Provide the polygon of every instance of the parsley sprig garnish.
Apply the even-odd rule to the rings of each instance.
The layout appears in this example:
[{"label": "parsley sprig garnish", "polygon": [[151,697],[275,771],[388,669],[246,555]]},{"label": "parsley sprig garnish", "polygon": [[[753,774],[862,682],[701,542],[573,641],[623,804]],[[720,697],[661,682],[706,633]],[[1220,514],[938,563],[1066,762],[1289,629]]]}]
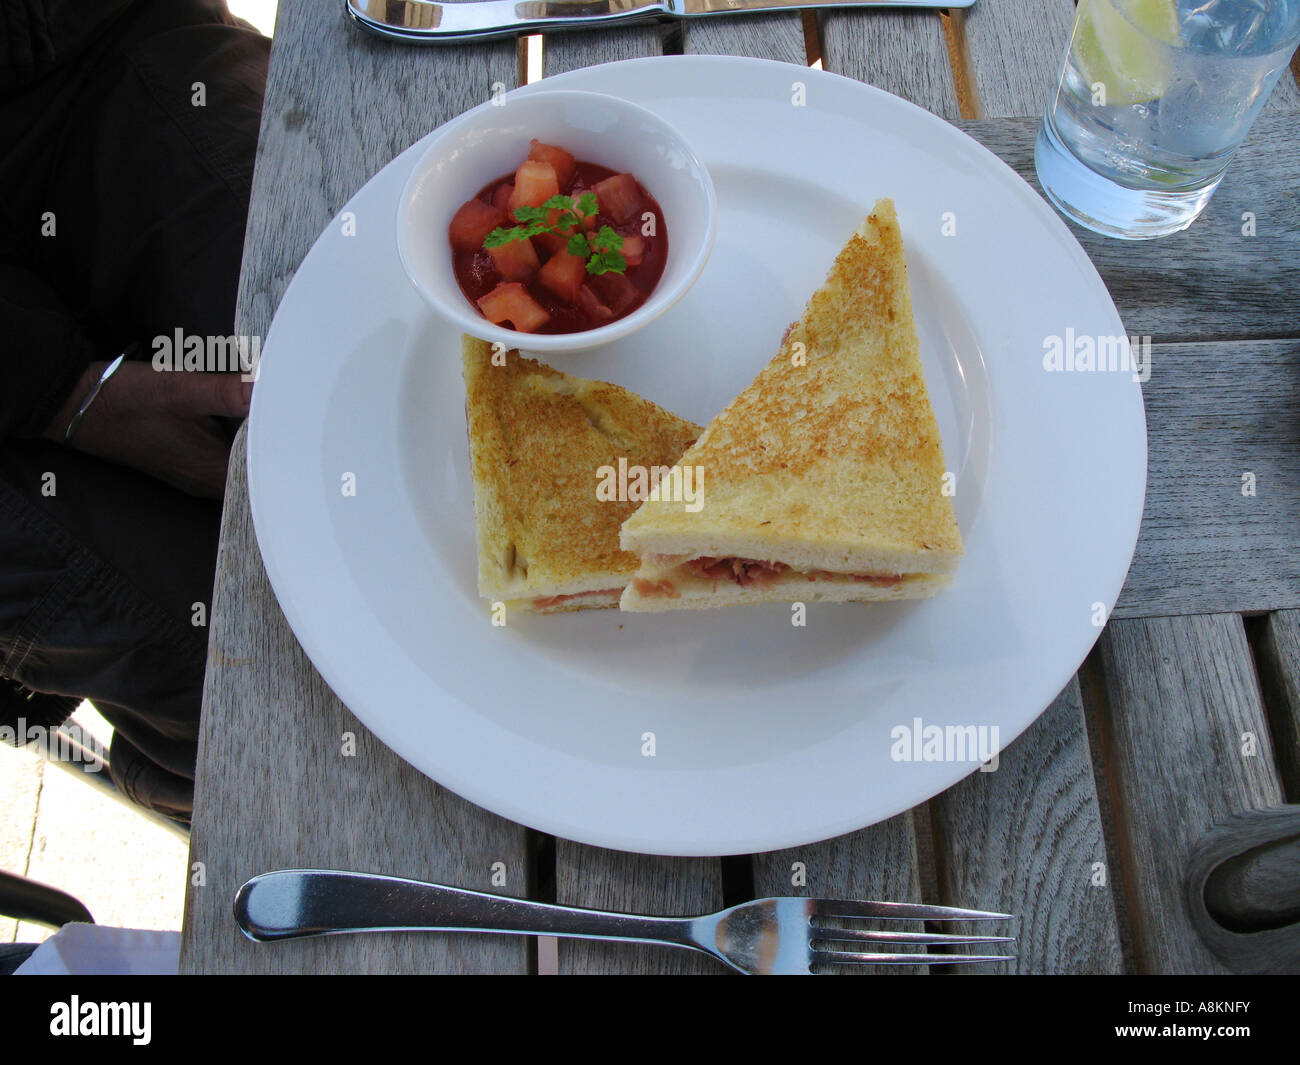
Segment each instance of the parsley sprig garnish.
[{"label": "parsley sprig garnish", "polygon": [[[546,233],[557,233],[568,237],[566,248],[569,254],[586,259],[586,271],[591,274],[625,273],[627,263],[621,251],[624,238],[609,225],[604,225],[590,237],[586,233],[586,220],[598,213],[597,197],[592,192],[585,192],[576,199],[563,195],[553,196],[539,206],[515,208],[514,217],[523,224],[508,228],[499,227],[491,231],[484,240],[484,248],[492,248]],[[547,221],[551,210],[560,210],[553,224]]]}]

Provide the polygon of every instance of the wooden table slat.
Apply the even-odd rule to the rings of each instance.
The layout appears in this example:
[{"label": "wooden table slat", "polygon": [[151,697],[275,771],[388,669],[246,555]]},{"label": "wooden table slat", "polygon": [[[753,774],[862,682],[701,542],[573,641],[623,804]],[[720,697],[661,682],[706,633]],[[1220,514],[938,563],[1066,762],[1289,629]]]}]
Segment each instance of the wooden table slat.
[{"label": "wooden table slat", "polygon": [[1056,85],[1075,14],[1074,0],[981,0],[974,7],[954,13],[963,22],[971,84],[976,98],[977,117],[1020,115],[1040,117]]},{"label": "wooden table slat", "polygon": [[1157,345],[1152,350],[1152,376],[1144,391],[1148,422],[1148,484],[1142,528],[1129,577],[1112,614],[1118,617],[1266,610],[1300,605],[1300,450],[1293,445],[1300,437],[1300,340]]},{"label": "wooden table slat", "polygon": [[950,120],[958,119],[961,113],[942,23],[936,11],[917,11],[864,10],[825,12],[820,16],[824,69],[875,85]]},{"label": "wooden table slat", "polygon": [[996,771],[975,772],[931,802],[942,903],[1015,914],[1016,962],[997,965],[1002,972],[1115,973],[1124,971],[1114,896],[1078,681],[1073,680],[1040,718],[1001,754]]},{"label": "wooden table slat", "polygon": [[543,38],[543,76],[551,76],[572,70],[615,61],[663,54],[663,37],[667,27],[651,24],[620,28],[601,33],[577,32],[545,34]]},{"label": "wooden table slat", "polygon": [[683,53],[688,54],[712,54],[745,56],[783,61],[802,66],[806,64],[806,46],[802,20],[798,12],[772,14],[727,16],[723,18],[695,20],[683,22]]},{"label": "wooden table slat", "polygon": [[[823,842],[753,856],[754,897],[791,896],[919,902],[922,898],[912,811],[862,830]],[[855,975],[877,975],[885,971],[893,975],[925,973],[927,966],[855,966],[840,971]],[[923,931],[919,923],[895,922],[898,930]]]},{"label": "wooden table slat", "polygon": [[1112,620],[1100,641],[1105,687],[1105,705],[1101,728],[1117,801],[1116,811],[1139,971],[1162,973],[1216,973],[1226,971],[1193,931],[1183,894],[1187,860],[1196,844],[1213,826],[1239,811],[1277,805],[1283,800],[1269,731],[1242,622],[1237,615],[1200,615],[1188,617]]},{"label": "wooden table slat", "polygon": [[[668,916],[693,916],[723,909],[721,862],[716,858],[668,858],[614,851],[556,840],[556,901],[565,905]],[[563,974],[716,974],[728,971],[719,963],[695,952],[667,946],[560,939],[558,946],[559,972]]]}]

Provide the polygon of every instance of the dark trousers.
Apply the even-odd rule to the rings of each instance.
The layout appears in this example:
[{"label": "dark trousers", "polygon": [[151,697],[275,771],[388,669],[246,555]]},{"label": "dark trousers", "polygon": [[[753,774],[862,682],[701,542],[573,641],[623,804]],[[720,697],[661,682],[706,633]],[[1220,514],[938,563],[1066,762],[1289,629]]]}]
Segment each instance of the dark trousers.
[{"label": "dark trousers", "polygon": [[[154,335],[228,336],[234,332],[234,307],[269,41],[232,19],[214,0],[138,0],[76,62],[0,99],[0,266],[31,272],[56,293],[85,332],[112,353],[133,346],[139,357],[149,359]],[[220,504],[185,495],[146,475],[42,439],[0,440],[0,676],[12,682],[0,695],[0,724],[51,724],[80,698],[89,698],[116,729],[109,759],[115,782],[136,801],[173,817],[189,818]],[[55,211],[59,237],[38,240],[43,212]],[[13,685],[41,695],[16,698]],[[195,106],[196,83],[202,83],[203,106]]]}]

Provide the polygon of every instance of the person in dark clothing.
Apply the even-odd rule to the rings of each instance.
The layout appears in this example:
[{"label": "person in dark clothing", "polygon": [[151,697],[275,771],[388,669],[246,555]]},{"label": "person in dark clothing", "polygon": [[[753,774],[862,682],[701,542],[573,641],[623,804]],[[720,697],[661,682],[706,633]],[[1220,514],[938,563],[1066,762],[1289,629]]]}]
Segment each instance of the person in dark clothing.
[{"label": "person in dark clothing", "polygon": [[[24,742],[22,727],[53,727],[87,697],[115,728],[109,761],[116,784],[133,799],[168,816],[189,820],[220,506],[232,433],[247,412],[252,386],[246,373],[155,368],[162,337],[228,338],[234,333],[234,306],[270,41],[228,13],[223,0],[0,0],[0,386],[0,720]],[[96,386],[119,355],[126,357],[95,393]]]}]

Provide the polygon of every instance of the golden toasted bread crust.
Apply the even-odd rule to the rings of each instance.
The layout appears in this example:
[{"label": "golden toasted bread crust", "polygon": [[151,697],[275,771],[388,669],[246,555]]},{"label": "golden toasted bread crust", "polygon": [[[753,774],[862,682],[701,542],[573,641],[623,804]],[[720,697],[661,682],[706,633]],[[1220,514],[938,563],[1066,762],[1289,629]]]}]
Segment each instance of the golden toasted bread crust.
[{"label": "golden toasted bread crust", "polygon": [[511,350],[492,364],[492,346],[469,336],[463,337],[463,370],[467,393],[467,418],[477,522],[480,594],[495,600],[520,600],[525,609],[531,599],[622,587],[637,567],[637,556],[619,549],[618,528],[639,503],[598,500],[599,469],[625,458],[629,464],[671,467],[702,429],[619,386],[572,377]]},{"label": "golden toasted bread crust", "polygon": [[943,493],[945,465],[940,437],[921,366],[900,230],[892,201],[884,199],[849,240],[775,356],[745,391],[714,419],[679,464],[704,468],[703,508],[693,513],[671,502],[649,500],[624,524],[621,543],[627,549],[671,555],[738,557],[785,562],[793,567],[848,573],[951,573],[963,549],[950,497]]}]

